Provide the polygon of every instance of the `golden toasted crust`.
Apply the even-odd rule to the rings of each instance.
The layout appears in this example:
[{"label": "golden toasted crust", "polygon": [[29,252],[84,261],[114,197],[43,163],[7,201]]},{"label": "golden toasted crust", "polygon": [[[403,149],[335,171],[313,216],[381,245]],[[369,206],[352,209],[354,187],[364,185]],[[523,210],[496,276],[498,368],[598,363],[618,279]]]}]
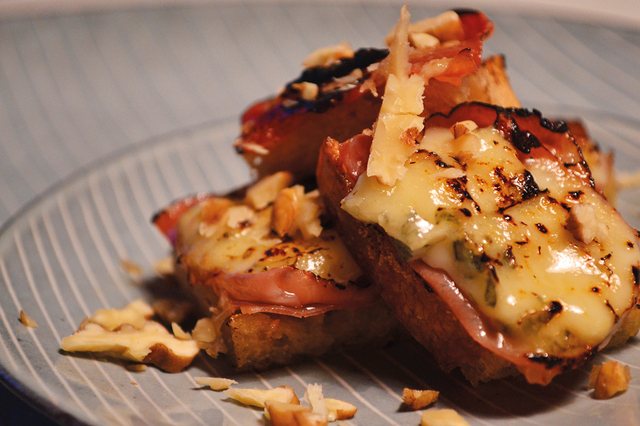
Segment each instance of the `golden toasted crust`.
[{"label": "golden toasted crust", "polygon": [[[391,239],[379,226],[364,224],[351,216],[340,208],[340,202],[352,189],[354,182],[347,176],[340,160],[339,143],[329,138],[321,148],[317,171],[317,181],[327,209],[336,222],[343,240],[363,270],[368,272],[369,279],[381,288],[383,298],[393,309],[396,315],[407,329],[436,359],[443,370],[449,371],[458,366],[469,381],[474,384],[516,374],[517,370],[513,364],[497,356],[474,341],[465,330],[445,303],[409,265],[403,261]],[[611,341],[610,346],[620,346],[637,333],[640,326],[640,309],[634,309],[625,319]]]},{"label": "golden toasted crust", "polygon": [[362,308],[331,311],[324,314],[302,319],[288,316],[264,313],[232,315],[221,330],[229,351],[226,355],[238,369],[264,369],[274,365],[286,365],[307,356],[318,356],[331,351],[359,347],[379,347],[385,345],[397,334],[398,326],[397,320],[383,301],[374,305]]}]

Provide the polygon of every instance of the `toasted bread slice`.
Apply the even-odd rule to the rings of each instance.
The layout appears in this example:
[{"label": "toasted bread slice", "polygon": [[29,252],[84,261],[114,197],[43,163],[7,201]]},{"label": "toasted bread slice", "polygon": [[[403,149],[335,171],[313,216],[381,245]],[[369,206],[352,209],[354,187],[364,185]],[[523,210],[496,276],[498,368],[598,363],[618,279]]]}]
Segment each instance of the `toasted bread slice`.
[{"label": "toasted bread slice", "polygon": [[[244,113],[241,133],[234,145],[261,177],[281,170],[289,170],[300,180],[314,175],[319,148],[326,137],[343,140],[372,127],[380,111],[385,80],[384,70],[377,69],[389,51],[382,49],[363,49],[328,65],[320,65],[306,69],[300,77],[287,85],[283,92],[271,99],[255,104]],[[436,112],[446,112],[459,103],[470,101],[478,101],[517,108],[520,104],[510,85],[506,72],[505,59],[501,56],[492,56],[481,63],[482,41],[492,33],[493,25],[481,12],[459,12],[464,34],[455,40],[444,40],[435,47],[412,48],[410,58],[413,74],[425,74],[424,105],[424,117]],[[311,94],[302,89],[305,85],[315,87]],[[443,76],[435,75],[442,69],[446,69]]]},{"label": "toasted bread slice", "polygon": [[[434,282],[424,279],[407,261],[406,247],[394,240],[377,224],[363,222],[355,218],[341,208],[341,202],[354,188],[358,177],[364,172],[365,162],[358,160],[367,155],[370,143],[370,136],[360,135],[343,144],[328,138],[321,148],[317,172],[317,181],[327,209],[334,217],[343,240],[369,278],[382,289],[382,295],[408,330],[437,360],[445,371],[458,367],[471,383],[477,383],[518,373],[519,361],[508,360],[483,346],[473,338],[449,305],[433,287]],[[633,302],[627,309],[622,317],[613,327],[610,335],[597,347],[622,345],[631,337],[636,335],[640,326],[640,312]],[[554,127],[550,122],[542,120],[534,114],[523,112],[513,112],[527,117],[518,123],[526,122],[527,130],[533,131],[544,124],[553,128],[551,137],[557,138],[556,154],[562,158],[562,151],[572,150],[572,155],[578,155],[577,146],[572,138],[558,125]],[[538,383],[546,383],[559,371],[576,367],[587,360],[598,348],[594,346],[585,348],[581,355],[570,356],[566,360],[556,355],[548,357],[548,377],[541,379]],[[471,108],[469,116],[479,122],[486,109],[508,113],[500,108],[479,105]],[[637,250],[637,239],[631,234],[628,245],[631,250]],[[533,362],[545,364],[544,354],[535,354]],[[484,125],[492,124],[501,113],[495,112],[492,119],[486,118]],[[435,115],[435,119],[450,124],[446,116]],[[564,167],[584,167],[578,163],[567,163]],[[637,290],[632,290],[630,296],[633,301],[637,298]],[[629,270],[637,271],[638,265],[633,266],[627,265]],[[624,279],[631,279],[633,288],[634,277],[627,277],[624,271]],[[466,107],[460,106],[455,110],[463,111]],[[584,183],[589,186],[588,177]],[[490,262],[489,258],[480,262]]]},{"label": "toasted bread slice", "polygon": [[516,374],[517,368],[481,346],[472,339],[445,303],[413,269],[407,265],[393,240],[378,226],[359,221],[340,208],[341,201],[353,190],[357,177],[344,167],[346,159],[341,151],[339,142],[329,137],[321,148],[317,171],[317,181],[328,212],[333,215],[342,239],[364,271],[370,271],[369,278],[381,288],[383,297],[407,329],[436,359],[443,370],[448,371],[458,367],[472,384]]},{"label": "toasted bread slice", "polygon": [[155,218],[156,224],[173,243],[177,275],[183,286],[199,305],[201,318],[192,333],[194,338],[207,353],[216,358],[221,351],[239,369],[264,369],[273,365],[287,364],[305,356],[317,356],[331,350],[365,345],[372,347],[388,343],[401,327],[374,287],[361,278],[361,272],[331,227],[320,223],[316,191],[305,193],[301,185],[288,186],[292,180],[291,174],[281,172],[265,178],[246,190],[227,197],[204,195],[178,202]]}]

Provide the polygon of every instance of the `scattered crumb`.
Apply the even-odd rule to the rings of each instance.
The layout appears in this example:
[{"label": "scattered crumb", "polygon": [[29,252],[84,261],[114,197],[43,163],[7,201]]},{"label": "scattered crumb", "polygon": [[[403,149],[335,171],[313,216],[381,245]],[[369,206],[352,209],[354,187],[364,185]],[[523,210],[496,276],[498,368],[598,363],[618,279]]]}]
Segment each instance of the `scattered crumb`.
[{"label": "scattered crumb", "polygon": [[30,317],[22,310],[20,310],[20,320],[23,325],[27,327],[36,328],[38,327],[36,321],[34,320]]},{"label": "scattered crumb", "polygon": [[327,418],[328,421],[344,420],[349,419],[354,417],[358,409],[354,405],[344,401],[330,398],[325,398],[325,401],[328,413]]},{"label": "scattered crumb", "polygon": [[140,281],[143,272],[141,267],[137,264],[129,260],[125,259],[121,259],[120,264],[122,270],[126,272],[134,281]]},{"label": "scattered crumb", "polygon": [[169,256],[158,260],[154,264],[154,270],[158,275],[165,276],[169,276],[174,275],[175,271],[173,257]]},{"label": "scattered crumb", "polygon": [[470,426],[468,422],[453,409],[440,409],[428,410],[424,412],[421,419],[420,426]]},{"label": "scattered crumb", "polygon": [[265,408],[265,401],[267,400],[299,405],[300,402],[293,389],[288,386],[279,386],[279,387],[267,390],[257,389],[228,389],[225,392],[229,397],[245,405],[249,405],[258,407]]},{"label": "scattered crumb", "polygon": [[196,383],[201,386],[207,386],[213,390],[219,391],[228,389],[232,384],[237,384],[238,382],[234,380],[230,379],[215,377],[193,377]]},{"label": "scattered crumb", "polygon": [[413,389],[405,388],[402,395],[403,403],[410,407],[411,409],[415,410],[419,410],[433,403],[438,399],[439,393],[438,391],[430,390],[417,390]]},{"label": "scattered crumb", "polygon": [[322,385],[314,384],[308,384],[307,389],[305,393],[304,398],[309,404],[312,412],[322,415],[325,419],[328,414],[327,406],[325,400],[322,389]]},{"label": "scattered crumb", "polygon": [[588,390],[594,389],[593,398],[598,399],[607,399],[612,397],[621,392],[626,391],[629,387],[629,383],[631,379],[630,369],[628,365],[624,365],[617,361],[611,361],[598,365],[594,365],[591,372]]},{"label": "scattered crumb", "polygon": [[160,324],[154,321],[146,321],[143,326],[139,329],[129,324],[124,324],[111,332],[98,324],[90,321],[84,323],[75,333],[62,339],[61,346],[64,351],[71,352],[88,352],[97,353],[109,357],[124,359],[136,362],[153,364],[168,372],[179,372],[191,363],[200,350],[195,341],[191,340],[186,341],[177,339]]}]

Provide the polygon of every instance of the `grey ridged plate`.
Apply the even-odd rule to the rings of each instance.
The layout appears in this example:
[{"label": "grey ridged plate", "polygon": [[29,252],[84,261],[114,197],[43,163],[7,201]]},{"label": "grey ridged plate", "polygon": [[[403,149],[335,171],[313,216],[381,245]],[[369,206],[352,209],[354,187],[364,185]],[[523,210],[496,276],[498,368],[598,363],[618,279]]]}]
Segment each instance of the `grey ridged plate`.
[{"label": "grey ridged plate", "polygon": [[[383,350],[364,350],[331,356],[260,374],[235,375],[223,361],[200,356],[192,368],[180,374],[167,374],[153,368],[137,373],[126,370],[121,363],[61,354],[59,339],[74,332],[84,317],[101,307],[120,307],[139,297],[148,297],[147,288],[134,282],[119,266],[123,258],[141,265],[147,280],[154,280],[153,263],[169,253],[169,246],[150,224],[151,215],[172,200],[197,191],[224,191],[248,182],[251,174],[230,147],[238,129],[235,122],[216,122],[146,142],[94,165],[56,186],[29,205],[4,226],[0,235],[0,370],[6,383],[21,395],[62,423],[99,424],[189,424],[242,425],[263,424],[262,412],[233,404],[221,393],[198,389],[192,377],[217,374],[237,379],[242,387],[271,387],[290,384],[301,397],[307,383],[322,383],[326,395],[354,403],[359,411],[350,425],[418,425],[421,413],[400,411],[400,397],[403,387],[430,388],[442,391],[435,408],[454,407],[473,425],[533,424],[550,425],[640,424],[640,344],[633,342],[623,350],[599,355],[596,361],[615,358],[631,366],[633,378],[629,391],[609,401],[595,401],[586,390],[589,365],[559,378],[546,388],[526,384],[520,379],[501,380],[474,388],[455,375],[442,374],[418,345],[410,342],[399,343]],[[615,152],[619,170],[632,172],[640,162],[640,122],[593,111],[549,106],[542,112],[583,117],[595,138]],[[627,189],[619,197],[621,211],[634,227],[640,227],[640,189]],[[18,319],[21,309],[38,322],[38,329],[25,328]]]}]

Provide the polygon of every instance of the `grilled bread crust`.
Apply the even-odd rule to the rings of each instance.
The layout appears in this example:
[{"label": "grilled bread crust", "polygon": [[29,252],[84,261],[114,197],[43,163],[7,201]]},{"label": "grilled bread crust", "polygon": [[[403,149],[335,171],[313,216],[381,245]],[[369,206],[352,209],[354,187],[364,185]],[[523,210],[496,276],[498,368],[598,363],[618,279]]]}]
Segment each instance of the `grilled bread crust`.
[{"label": "grilled bread crust", "polygon": [[[450,371],[457,367],[472,384],[500,378],[518,373],[515,365],[499,357],[476,342],[465,330],[446,304],[416,272],[401,258],[397,248],[390,237],[377,225],[366,224],[354,218],[340,208],[340,202],[353,188],[355,183],[342,164],[338,141],[328,138],[321,148],[317,170],[317,182],[327,210],[336,222],[340,234],[345,244],[370,280],[381,289],[382,298],[391,306],[399,320],[407,329],[436,359],[443,370]],[[640,326],[640,310],[636,306],[622,322],[611,340],[610,347],[623,345],[630,338],[636,335]]]},{"label": "grilled bread crust", "polygon": [[[355,308],[334,310],[325,313],[304,318],[272,313],[243,313],[236,311],[223,321],[220,331],[221,336],[227,349],[226,358],[238,370],[264,370],[271,367],[290,364],[306,357],[317,356],[343,349],[362,347],[382,347],[398,337],[406,335],[394,314],[384,301],[380,300],[373,304]],[[176,275],[186,294],[191,295],[199,308],[199,317],[208,317],[219,304],[219,296],[214,290],[212,282],[220,272],[208,270],[197,257],[191,256],[176,252]]]},{"label": "grilled bread crust", "polygon": [[[316,168],[318,152],[326,137],[343,140],[360,133],[365,129],[371,128],[377,117],[382,103],[382,98],[367,91],[361,94],[351,93],[340,100],[335,101],[319,112],[302,108],[286,114],[278,114],[285,100],[277,97],[261,105],[264,110],[257,118],[248,120],[243,126],[241,134],[235,143],[236,148],[256,171],[260,177],[282,170],[291,171],[299,180],[313,176]],[[458,104],[469,101],[477,101],[505,106],[519,107],[520,104],[510,85],[507,75],[504,57],[497,55],[485,59],[478,71],[463,77],[460,86],[432,79],[424,90],[424,114],[428,115],[438,112],[446,112]],[[269,153],[258,153],[250,146],[260,146]]]}]

